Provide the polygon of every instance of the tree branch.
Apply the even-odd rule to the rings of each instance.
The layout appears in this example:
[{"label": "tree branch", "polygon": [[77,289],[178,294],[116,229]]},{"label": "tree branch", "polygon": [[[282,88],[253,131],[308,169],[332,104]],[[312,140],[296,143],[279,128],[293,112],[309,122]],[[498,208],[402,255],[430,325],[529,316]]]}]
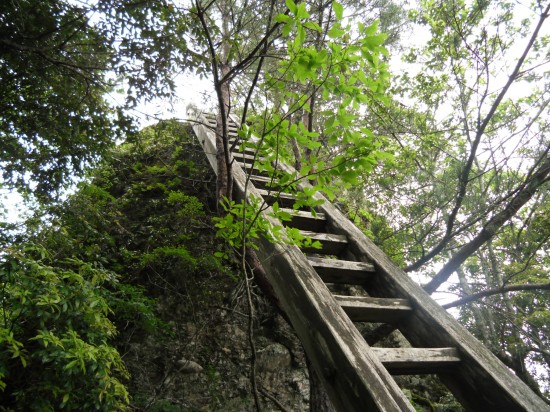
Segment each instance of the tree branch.
[{"label": "tree branch", "polygon": [[527,177],[520,189],[504,209],[491,218],[485,225],[478,235],[471,241],[460,248],[430,282],[423,287],[429,293],[433,293],[441,284],[445,282],[456,269],[469,257],[479,249],[484,243],[493,238],[502,225],[517,213],[522,206],[529,201],[536,192],[539,187],[550,180],[550,159],[547,148],[539,164],[538,169]]},{"label": "tree branch", "polygon": [[458,185],[459,189],[454,206],[447,220],[446,228],[446,232],[442,239],[432,250],[412,264],[404,269],[406,271],[413,271],[419,268],[441,252],[452,237],[452,232],[455,224],[455,220],[464,200],[469,180],[469,175],[475,159],[477,150],[487,127],[507,92],[518,76],[521,68],[529,52],[533,46],[535,41],[544,22],[549,15],[550,9],[550,2],[540,17],[537,25],[532,34],[530,39],[521,56],[518,60],[514,69],[510,75],[506,83],[493,103],[489,111],[483,120],[479,125],[474,139],[468,159],[460,175]]},{"label": "tree branch", "polygon": [[521,284],[504,286],[499,288],[491,289],[469,295],[448,304],[442,305],[443,308],[448,309],[454,307],[461,306],[468,303],[473,302],[485,297],[501,294],[508,292],[517,291],[542,290],[550,290],[550,282],[546,283],[536,284]]}]

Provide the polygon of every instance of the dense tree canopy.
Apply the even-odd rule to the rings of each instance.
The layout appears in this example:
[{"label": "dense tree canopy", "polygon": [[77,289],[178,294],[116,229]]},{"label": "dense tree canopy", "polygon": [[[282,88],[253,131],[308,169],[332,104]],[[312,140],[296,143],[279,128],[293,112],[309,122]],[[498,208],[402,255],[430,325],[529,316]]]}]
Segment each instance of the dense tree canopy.
[{"label": "dense tree canopy", "polygon": [[[154,1],[141,3],[138,7],[127,2],[108,1],[96,2],[9,0],[0,4],[0,136],[1,146],[0,169],[4,186],[26,190],[32,189],[35,195],[50,197],[73,177],[82,174],[86,166],[93,162],[118,140],[125,138],[133,129],[129,114],[121,109],[156,96],[169,96],[173,88],[173,74],[177,66],[197,67],[201,65],[201,60],[191,62],[185,47],[185,40],[177,37],[188,26],[163,4]],[[126,96],[118,99],[113,98],[115,87],[123,87]],[[166,33],[170,33],[170,41],[166,41]]]}]

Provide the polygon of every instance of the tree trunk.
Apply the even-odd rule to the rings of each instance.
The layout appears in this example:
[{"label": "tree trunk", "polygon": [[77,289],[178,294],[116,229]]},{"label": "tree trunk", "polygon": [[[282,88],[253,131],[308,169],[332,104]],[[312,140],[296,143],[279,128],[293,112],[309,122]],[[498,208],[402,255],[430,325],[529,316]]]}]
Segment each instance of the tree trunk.
[{"label": "tree trunk", "polygon": [[[216,147],[217,167],[218,171],[217,178],[217,195],[218,203],[220,203],[224,197],[230,199],[232,195],[232,183],[231,166],[229,154],[228,120],[231,107],[230,100],[229,82],[225,82],[216,86],[219,102],[219,107],[217,116],[216,137]],[[230,69],[229,65],[220,63],[219,68],[222,79],[228,73]]]}]

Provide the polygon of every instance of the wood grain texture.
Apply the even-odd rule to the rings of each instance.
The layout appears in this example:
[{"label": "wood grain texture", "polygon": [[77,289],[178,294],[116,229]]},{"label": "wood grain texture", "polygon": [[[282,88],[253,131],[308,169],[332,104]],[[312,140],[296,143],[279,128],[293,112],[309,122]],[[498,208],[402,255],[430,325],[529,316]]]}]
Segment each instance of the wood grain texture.
[{"label": "wood grain texture", "polygon": [[413,312],[411,307],[406,299],[388,298],[378,298],[358,296],[342,296],[336,295],[335,298],[342,307],[351,320],[355,322],[364,322],[391,323],[402,319],[406,316]]},{"label": "wood grain texture", "polygon": [[380,360],[390,373],[397,375],[410,374],[431,374],[444,372],[452,372],[461,362],[459,351],[454,348],[377,348],[376,346],[373,350]]}]

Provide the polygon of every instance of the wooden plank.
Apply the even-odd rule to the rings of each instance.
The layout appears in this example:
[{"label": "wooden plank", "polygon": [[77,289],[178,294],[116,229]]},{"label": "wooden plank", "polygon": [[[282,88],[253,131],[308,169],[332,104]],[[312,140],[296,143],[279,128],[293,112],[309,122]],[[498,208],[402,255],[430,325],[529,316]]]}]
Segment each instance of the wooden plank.
[{"label": "wooden plank", "polygon": [[[204,124],[208,126],[208,127],[215,128],[217,124],[217,119],[216,115],[206,114],[202,113]],[[238,130],[238,127],[232,119],[230,118],[228,122],[228,129],[231,130]]]},{"label": "wooden plank", "polygon": [[392,323],[402,319],[413,311],[406,299],[388,298],[378,298],[358,296],[344,296],[336,295],[335,298],[342,307],[351,320],[355,322],[369,322]]},{"label": "wooden plank", "polygon": [[[264,177],[269,177],[267,173],[259,170],[256,164],[254,165],[244,164],[243,166],[241,163],[241,166],[245,172],[247,174],[251,174]],[[275,174],[276,172],[277,171],[281,169],[279,168],[275,168]]]},{"label": "wooden plank", "polygon": [[266,189],[271,188],[272,190],[276,190],[278,186],[277,185],[276,181],[275,181],[270,177],[263,176],[257,175],[250,175],[250,180],[252,181],[256,188],[261,189]]},{"label": "wooden plank", "polygon": [[[217,166],[216,153],[217,153],[215,141],[215,135],[213,131],[207,127],[202,124],[206,123],[206,119],[203,115],[199,115],[196,120],[192,127],[202,147],[213,170],[217,175]],[[191,113],[187,114],[191,117],[192,115]]]},{"label": "wooden plank", "polygon": [[[358,411],[413,412],[414,409],[389,373],[378,359],[302,253],[296,246],[273,244],[261,237],[258,242],[260,247],[257,253],[262,262],[271,284],[280,303],[288,317],[308,356],[323,383],[336,410],[341,412]],[[236,190],[242,189],[245,176],[234,170]],[[273,219],[266,215],[267,220]]]},{"label": "wooden plank", "polygon": [[303,211],[286,208],[282,208],[282,211],[289,213],[292,217],[291,222],[283,222],[284,224],[292,227],[297,228],[303,231],[314,232],[321,232],[324,230],[326,221],[324,213],[316,213],[315,215],[311,212],[307,211]]},{"label": "wooden plank", "polygon": [[288,193],[282,192],[275,190],[270,190],[258,189],[258,193],[264,198],[269,205],[271,205],[276,201],[280,207],[285,208],[291,208],[296,201],[296,197],[293,195]]},{"label": "wooden plank", "polygon": [[[295,246],[274,245],[261,238],[260,258],[264,263],[270,281],[281,304],[289,316],[294,327],[337,410],[342,411],[370,410],[385,411],[412,411],[413,409],[374,353],[373,349],[366,344],[303,255]],[[326,201],[321,209],[326,215],[334,232],[348,234],[354,256],[366,261],[374,261],[380,276],[373,277],[373,292],[390,293],[397,297],[407,297],[415,311],[408,321],[402,323],[400,328],[416,347],[427,341],[432,345],[458,347],[462,360],[451,374],[441,373],[441,377],[448,385],[466,409],[476,411],[550,411],[549,407],[453,318],[438,305],[402,271],[334,206]],[[244,172],[236,170],[234,174],[236,183],[235,190],[242,193],[244,185]],[[203,145],[210,163],[215,167],[211,160],[213,152],[208,145]],[[294,173],[293,169],[280,165],[290,173]],[[261,195],[256,191],[250,190],[256,196]],[[325,199],[320,195],[314,195],[318,199]]]},{"label": "wooden plank", "polygon": [[[255,156],[257,151],[252,147],[245,147],[244,150],[244,154]],[[232,152],[234,154],[242,154],[243,152],[243,148],[238,145],[236,146],[235,146]],[[233,147],[233,144],[230,140],[230,148]]]},{"label": "wooden plank", "polygon": [[322,233],[306,231],[301,230],[300,233],[310,238],[313,242],[317,241],[321,243],[322,247],[319,249],[311,247],[301,247],[301,251],[308,253],[308,252],[313,253],[329,255],[334,255],[336,256],[340,254],[344,251],[348,244],[347,239],[345,235],[341,235],[326,233]]},{"label": "wooden plank", "polygon": [[351,284],[356,285],[362,285],[370,278],[375,271],[375,269],[373,265],[369,263],[348,261],[315,257],[310,256],[308,259],[310,263],[325,283]]},{"label": "wooden plank", "polygon": [[383,348],[373,347],[372,349],[377,356],[390,373],[395,375],[426,374],[432,374],[444,372],[452,372],[461,363],[460,354],[456,348]]},{"label": "wooden plank", "polygon": [[256,156],[254,155],[248,154],[244,154],[239,152],[235,152],[231,154],[237,163],[241,164],[245,163],[248,164],[252,164],[258,160]]}]

